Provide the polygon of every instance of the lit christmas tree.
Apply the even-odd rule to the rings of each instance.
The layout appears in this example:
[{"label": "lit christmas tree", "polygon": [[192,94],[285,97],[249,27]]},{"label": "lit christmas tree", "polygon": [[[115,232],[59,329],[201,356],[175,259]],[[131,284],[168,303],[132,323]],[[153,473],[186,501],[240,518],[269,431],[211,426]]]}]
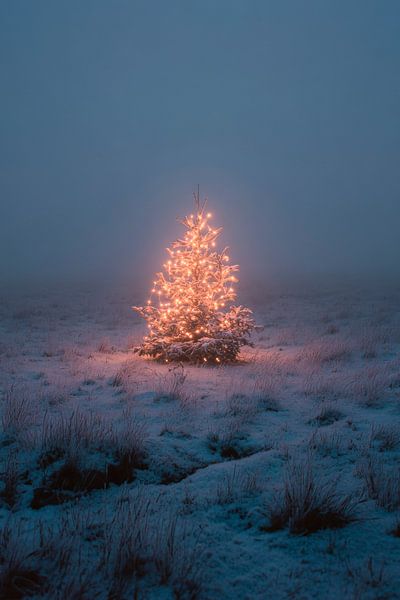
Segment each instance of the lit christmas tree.
[{"label": "lit christmas tree", "polygon": [[230,265],[226,247],[221,253],[216,250],[216,241],[223,228],[211,228],[209,221],[212,215],[205,212],[206,200],[200,205],[199,192],[195,196],[196,212],[180,221],[187,228],[184,237],[173,242],[172,247],[167,249],[170,258],[164,265],[164,272],[157,273],[151,296],[145,307],[133,307],[147,322],[149,330],[141,345],[135,349],[139,354],[167,361],[178,361],[222,363],[236,360],[242,345],[251,345],[248,338],[255,326],[251,310],[241,306],[228,306],[237,297],[233,286],[238,281],[234,274],[238,269],[238,265]]}]

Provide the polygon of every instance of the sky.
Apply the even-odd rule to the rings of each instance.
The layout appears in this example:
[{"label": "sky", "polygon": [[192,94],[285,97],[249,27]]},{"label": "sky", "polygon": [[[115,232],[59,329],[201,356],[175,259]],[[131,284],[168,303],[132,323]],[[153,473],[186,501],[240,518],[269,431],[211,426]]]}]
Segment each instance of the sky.
[{"label": "sky", "polygon": [[0,277],[3,284],[13,281],[58,281],[120,278],[130,282],[151,280],[165,258],[165,247],[182,232],[175,218],[193,211],[192,193],[199,183],[201,195],[207,196],[214,224],[224,226],[221,243],[229,246],[246,282],[296,277],[400,276],[400,2],[388,0],[260,0],[126,0],[1,0],[0,7]]}]

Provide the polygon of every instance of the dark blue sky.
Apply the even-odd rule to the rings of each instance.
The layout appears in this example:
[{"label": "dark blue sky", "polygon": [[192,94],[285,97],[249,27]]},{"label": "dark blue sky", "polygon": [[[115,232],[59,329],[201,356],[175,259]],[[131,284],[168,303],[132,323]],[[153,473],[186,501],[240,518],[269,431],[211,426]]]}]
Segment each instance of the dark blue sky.
[{"label": "dark blue sky", "polygon": [[75,277],[118,274],[132,280],[142,275],[150,280],[164,258],[163,247],[180,232],[174,218],[192,210],[192,192],[198,182],[209,198],[216,224],[225,226],[224,239],[245,273],[270,277],[293,274],[400,274],[400,1],[290,1],[222,0],[203,1],[3,0],[0,5],[0,198],[0,275],[4,278]]}]

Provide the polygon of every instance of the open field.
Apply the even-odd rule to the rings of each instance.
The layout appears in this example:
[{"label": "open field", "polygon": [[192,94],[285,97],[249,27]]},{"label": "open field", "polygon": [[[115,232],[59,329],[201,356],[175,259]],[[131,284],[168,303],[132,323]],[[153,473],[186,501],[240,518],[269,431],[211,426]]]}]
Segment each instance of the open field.
[{"label": "open field", "polygon": [[216,599],[400,598],[400,289],[378,292],[339,290],[335,292],[262,294],[248,301],[264,330],[254,335],[254,347],[242,350],[242,363],[219,367],[172,366],[142,359],[131,351],[143,334],[144,325],[129,307],[140,299],[124,291],[106,296],[90,292],[2,295],[0,307],[0,570],[0,598],[93,599]]}]

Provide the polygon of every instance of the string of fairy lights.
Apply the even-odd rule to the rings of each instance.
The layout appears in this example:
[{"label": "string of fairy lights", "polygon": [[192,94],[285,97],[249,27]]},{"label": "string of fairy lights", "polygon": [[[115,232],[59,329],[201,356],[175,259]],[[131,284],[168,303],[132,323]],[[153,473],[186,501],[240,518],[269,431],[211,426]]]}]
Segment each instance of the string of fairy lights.
[{"label": "string of fairy lights", "polygon": [[[163,264],[164,272],[158,273],[151,290],[151,295],[147,302],[148,306],[154,305],[154,294],[158,302],[157,329],[160,325],[176,324],[178,319],[178,328],[181,335],[190,339],[207,334],[207,327],[199,323],[202,317],[222,308],[229,302],[234,300],[236,295],[233,285],[238,280],[232,273],[238,269],[238,265],[227,265],[229,258],[226,247],[221,254],[214,250],[217,238],[223,229],[210,227],[209,220],[213,217],[210,212],[205,213],[205,205],[198,212],[187,217],[181,221],[187,229],[183,239],[179,239],[172,244],[172,248],[166,248],[170,258]],[[155,334],[154,323],[148,322],[150,336]],[[202,313],[196,316],[196,307]],[[230,325],[226,320],[225,325]]]},{"label": "string of fairy lights", "polygon": [[189,360],[195,362],[206,362],[210,361],[218,363],[236,359],[241,346],[249,343],[247,338],[254,327],[251,310],[240,306],[231,306],[236,297],[234,285],[238,281],[235,274],[239,267],[229,264],[228,248],[224,248],[221,253],[217,249],[217,239],[223,229],[211,226],[212,213],[206,211],[206,201],[200,206],[199,193],[196,194],[196,211],[180,221],[186,229],[183,237],[178,239],[167,249],[168,257],[161,272],[157,273],[145,307],[132,307],[147,321],[148,331],[141,345],[135,350],[140,354],[166,360]]}]

